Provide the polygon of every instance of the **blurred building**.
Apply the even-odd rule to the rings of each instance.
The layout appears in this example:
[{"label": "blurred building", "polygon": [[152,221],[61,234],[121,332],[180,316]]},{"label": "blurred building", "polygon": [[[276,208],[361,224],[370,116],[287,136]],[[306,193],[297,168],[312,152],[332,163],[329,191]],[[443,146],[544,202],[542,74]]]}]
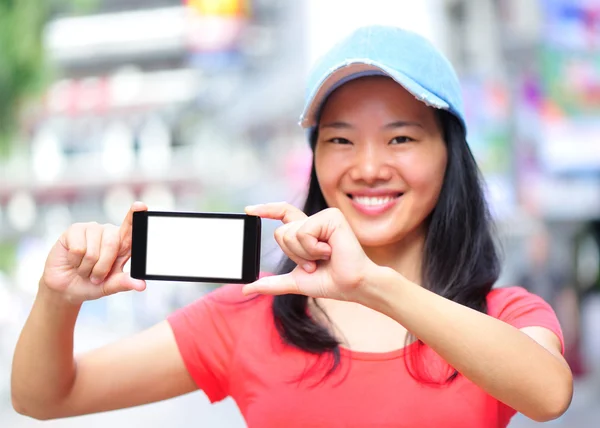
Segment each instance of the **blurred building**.
[{"label": "blurred building", "polygon": [[[295,116],[300,109],[305,58],[302,48],[303,23],[297,4],[265,0],[182,0],[124,1],[102,0],[92,15],[56,17],[46,26],[45,41],[56,77],[39,105],[27,112],[23,125],[27,140],[3,168],[6,172],[0,191],[0,231],[5,254],[11,252],[11,260],[23,260],[23,255],[34,251],[41,256],[69,224],[77,221],[120,222],[130,203],[137,199],[146,201],[151,209],[206,210],[238,210],[269,195],[282,199],[291,185],[284,180],[268,180],[279,173],[287,173],[291,184],[306,173],[305,162],[280,167],[278,146],[284,143],[292,147],[303,135],[295,129]],[[18,283],[37,284],[39,257],[26,257],[32,263]]]},{"label": "blurred building", "polygon": [[[24,140],[16,142],[13,157],[0,163],[0,297],[0,329],[9,322],[19,326],[29,307],[49,248],[71,223],[84,221],[119,223],[133,200],[143,200],[154,210],[240,211],[244,205],[275,200],[301,202],[312,158],[297,119],[303,103],[304,82],[309,65],[335,42],[361,24],[393,24],[421,33],[446,53],[457,70],[464,90],[470,145],[486,179],[489,199],[498,224],[506,261],[500,284],[529,285],[553,304],[561,316],[571,353],[583,349],[598,369],[600,296],[600,152],[597,141],[600,129],[600,0],[102,0],[96,0],[94,13],[78,16],[56,16],[46,25],[45,42],[53,71],[51,84],[39,103],[26,112],[22,125]],[[115,325],[119,332],[148,325],[206,290],[197,284],[170,286],[151,286],[142,296],[120,295],[85,304],[81,324],[99,321],[103,329]],[[267,246],[263,254],[265,269],[272,267],[281,253]],[[9,299],[14,294],[27,296],[21,307]],[[275,224],[265,222],[264,237],[270,239]],[[13,350],[6,346],[6,366]]]},{"label": "blurred building", "polygon": [[[600,287],[600,246],[598,223],[600,216],[600,151],[598,147],[600,100],[600,2],[588,0],[507,0],[470,2],[448,1],[450,21],[454,23],[449,39],[456,42],[449,44],[463,80],[471,130],[470,142],[495,193],[494,210],[501,218],[500,224],[507,256],[506,282],[528,285],[552,304],[561,319],[567,341],[567,357],[577,375],[585,371],[582,354],[593,348],[597,357],[599,345],[590,333],[590,314],[596,310]],[[593,356],[587,365],[597,369],[598,365]]]},{"label": "blurred building", "polygon": [[374,23],[397,25],[422,33],[448,55],[458,71],[464,90],[470,144],[487,180],[489,197],[506,248],[507,262],[502,283],[514,283],[530,266],[525,244],[542,223],[553,239],[548,257],[581,297],[598,286],[598,262],[590,262],[600,215],[600,154],[596,141],[600,126],[595,118],[600,109],[599,5],[592,0],[430,0],[422,2],[378,0],[367,2],[343,0],[284,2],[273,0],[101,0],[92,15],[55,17],[46,27],[45,40],[55,78],[41,102],[26,114],[22,129],[27,139],[3,167],[5,174],[0,190],[0,271],[17,266],[17,284],[34,287],[47,248],[68,225],[76,221],[120,222],[131,201],[142,198],[153,209],[238,211],[247,203],[286,199],[297,202],[301,199],[311,158],[296,120],[302,105],[304,80],[309,65],[326,49],[357,26]]}]

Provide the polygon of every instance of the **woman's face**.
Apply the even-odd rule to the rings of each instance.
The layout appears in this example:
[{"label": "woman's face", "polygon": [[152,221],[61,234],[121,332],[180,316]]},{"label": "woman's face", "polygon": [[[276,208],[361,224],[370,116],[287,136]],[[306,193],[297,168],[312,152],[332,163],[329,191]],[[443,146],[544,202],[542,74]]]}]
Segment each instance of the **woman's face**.
[{"label": "woman's face", "polygon": [[321,190],[328,205],[342,211],[363,246],[376,247],[397,243],[413,233],[422,238],[426,231],[423,223],[435,206],[443,183],[447,161],[447,149],[434,110],[418,100],[393,80],[383,77],[367,77],[350,81],[339,88],[327,99],[321,114],[315,151],[315,167]]}]

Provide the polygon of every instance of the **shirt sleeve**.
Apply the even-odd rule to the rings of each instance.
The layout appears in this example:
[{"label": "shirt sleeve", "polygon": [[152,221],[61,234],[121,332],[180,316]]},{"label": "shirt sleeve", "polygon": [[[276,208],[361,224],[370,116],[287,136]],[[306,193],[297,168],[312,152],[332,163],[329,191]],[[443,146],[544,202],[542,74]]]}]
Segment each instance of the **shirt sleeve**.
[{"label": "shirt sleeve", "polygon": [[564,355],[564,339],[561,327],[555,312],[552,308],[545,300],[521,287],[508,287],[497,289],[492,291],[492,296],[488,301],[490,308],[490,313],[497,318],[519,329],[526,327],[543,327],[553,332],[559,338],[561,345],[561,351]]},{"label": "shirt sleeve", "polygon": [[190,375],[201,390],[205,392],[211,403],[222,400],[229,395],[229,375],[235,348],[236,338],[235,323],[232,317],[236,316],[235,305],[241,294],[241,287],[234,285],[226,285],[208,294],[191,304],[178,310],[171,315],[167,319],[173,331],[177,345],[185,365]]}]

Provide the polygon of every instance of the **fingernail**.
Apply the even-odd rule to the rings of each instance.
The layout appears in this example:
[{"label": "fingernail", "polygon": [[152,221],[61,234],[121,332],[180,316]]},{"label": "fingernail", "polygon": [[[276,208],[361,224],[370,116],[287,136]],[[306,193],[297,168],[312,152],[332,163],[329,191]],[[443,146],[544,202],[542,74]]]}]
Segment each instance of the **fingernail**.
[{"label": "fingernail", "polygon": [[307,263],[303,265],[303,269],[308,272],[312,271],[313,269],[313,265],[311,263]]},{"label": "fingernail", "polygon": [[98,285],[102,282],[101,278],[95,277],[91,277],[90,280],[94,285]]}]

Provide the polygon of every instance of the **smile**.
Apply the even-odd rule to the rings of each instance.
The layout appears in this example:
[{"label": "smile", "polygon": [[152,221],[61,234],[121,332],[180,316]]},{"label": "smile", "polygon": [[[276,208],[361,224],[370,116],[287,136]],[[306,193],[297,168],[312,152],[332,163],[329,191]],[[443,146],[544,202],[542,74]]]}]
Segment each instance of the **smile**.
[{"label": "smile", "polygon": [[364,214],[371,215],[378,215],[383,213],[392,208],[399,200],[403,193],[393,193],[395,194],[380,195],[374,196],[356,195],[348,194],[349,199],[350,198],[355,209]]}]

